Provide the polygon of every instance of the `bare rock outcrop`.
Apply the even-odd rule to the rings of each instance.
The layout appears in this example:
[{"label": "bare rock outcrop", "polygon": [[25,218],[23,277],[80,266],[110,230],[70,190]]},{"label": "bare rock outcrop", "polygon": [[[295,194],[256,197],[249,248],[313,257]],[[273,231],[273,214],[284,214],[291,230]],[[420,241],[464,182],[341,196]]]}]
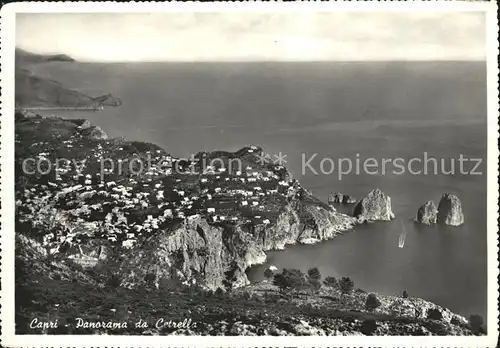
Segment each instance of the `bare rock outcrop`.
[{"label": "bare rock outcrop", "polygon": [[437,222],[443,224],[454,226],[458,226],[464,223],[464,216],[462,211],[462,207],[460,199],[456,195],[445,193],[442,197],[438,205]]},{"label": "bare rock outcrop", "polygon": [[418,209],[417,214],[415,220],[416,222],[429,225],[437,222],[437,217],[438,211],[434,201],[430,200],[423,205]]},{"label": "bare rock outcrop", "polygon": [[88,136],[90,139],[95,140],[103,140],[108,139],[108,137],[107,133],[102,130],[99,126],[93,126],[90,130]]},{"label": "bare rock outcrop", "polygon": [[333,193],[329,196],[328,201],[329,204],[339,203],[344,204],[352,204],[356,203],[356,199],[354,197],[340,193],[341,192],[336,192],[334,193]]},{"label": "bare rock outcrop", "polygon": [[390,221],[395,218],[391,205],[391,198],[385,195],[379,188],[373,190],[354,207],[353,216],[358,219],[358,223],[362,223],[372,221]]}]

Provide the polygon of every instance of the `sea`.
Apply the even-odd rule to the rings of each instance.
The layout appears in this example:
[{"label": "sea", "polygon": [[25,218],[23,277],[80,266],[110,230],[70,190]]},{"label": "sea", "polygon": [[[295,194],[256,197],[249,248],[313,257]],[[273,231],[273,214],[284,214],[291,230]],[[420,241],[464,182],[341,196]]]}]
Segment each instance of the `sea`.
[{"label": "sea", "polygon": [[[96,96],[109,92],[121,99],[124,105],[99,112],[53,111],[56,116],[87,119],[103,128],[109,135],[159,144],[175,156],[186,157],[201,150],[236,150],[246,145],[258,145],[276,161],[280,153],[282,162],[306,188],[325,202],[331,192],[341,192],[359,199],[376,187],[392,198],[392,209],[397,219],[391,222],[378,222],[361,226],[332,240],[313,245],[292,245],[281,251],[269,251],[266,264],[253,267],[247,272],[251,281],[260,281],[267,267],[308,269],[317,266],[323,276],[350,277],[358,288],[389,295],[399,295],[405,290],[412,296],[427,299],[462,315],[479,314],[487,318],[487,234],[486,175],[487,159],[486,62],[403,62],[336,62],[168,63],[78,63],[56,62],[33,65],[30,69],[36,74],[56,80],[71,88]],[[455,193],[462,201],[465,223],[460,227],[426,226],[413,223],[418,208],[430,199],[437,203],[444,193]],[[337,206],[340,211],[352,213],[351,206]],[[436,158],[437,166],[429,159],[426,171],[422,163],[428,158]],[[400,242],[401,234],[405,234],[403,248]]]}]

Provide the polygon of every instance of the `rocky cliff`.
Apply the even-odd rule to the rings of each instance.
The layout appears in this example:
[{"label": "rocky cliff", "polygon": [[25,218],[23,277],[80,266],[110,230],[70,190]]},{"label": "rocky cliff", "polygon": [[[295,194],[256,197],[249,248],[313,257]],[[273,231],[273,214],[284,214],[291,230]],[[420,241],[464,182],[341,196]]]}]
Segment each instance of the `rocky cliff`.
[{"label": "rocky cliff", "polygon": [[393,211],[392,213],[391,198],[385,195],[381,190],[377,188],[369,192],[367,196],[358,202],[354,209],[353,214],[354,217],[357,218],[359,223],[374,221],[390,221],[395,218]]},{"label": "rocky cliff", "polygon": [[431,200],[429,201],[428,201],[418,209],[415,221],[420,223],[429,225],[437,222],[437,214],[438,212],[435,203]]},{"label": "rocky cliff", "polygon": [[462,210],[462,205],[460,199],[456,195],[445,193],[442,197],[439,203],[438,207],[437,222],[443,224],[454,226],[458,226],[464,223],[464,216]]}]

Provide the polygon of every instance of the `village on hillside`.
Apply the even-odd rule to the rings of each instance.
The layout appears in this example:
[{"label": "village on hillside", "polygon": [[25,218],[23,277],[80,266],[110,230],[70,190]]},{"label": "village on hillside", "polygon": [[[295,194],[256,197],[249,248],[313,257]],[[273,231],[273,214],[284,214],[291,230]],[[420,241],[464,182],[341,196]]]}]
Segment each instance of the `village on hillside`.
[{"label": "village on hillside", "polygon": [[[75,122],[74,133],[70,136],[64,133],[55,148],[53,140],[32,143],[29,147],[20,151],[35,157],[33,163],[43,163],[58,158],[78,158],[81,162],[70,162],[58,167],[43,175],[26,175],[37,170],[29,167],[23,178],[30,181],[29,188],[22,189],[22,183],[18,183],[17,198],[18,221],[21,225],[28,224],[35,228],[52,224],[51,233],[44,235],[42,243],[54,253],[59,252],[61,247],[76,245],[86,239],[102,238],[126,248],[132,248],[138,240],[155,232],[198,217],[205,217],[210,224],[242,224],[253,227],[273,223],[283,206],[304,194],[304,190],[296,180],[292,178],[283,166],[272,163],[259,163],[260,147],[248,146],[234,153],[220,151],[208,153],[199,153],[190,159],[178,159],[159,148],[114,139],[96,140],[89,145],[87,137],[81,134],[83,128]],[[137,161],[133,165],[144,165],[143,171],[134,171],[134,166],[122,163],[132,158],[141,158],[142,162]],[[23,134],[17,134],[15,142],[22,143]],[[44,119],[28,121],[44,123]],[[109,163],[110,158],[117,163]],[[67,228],[76,224],[77,228]],[[18,127],[21,133],[24,128]]]}]

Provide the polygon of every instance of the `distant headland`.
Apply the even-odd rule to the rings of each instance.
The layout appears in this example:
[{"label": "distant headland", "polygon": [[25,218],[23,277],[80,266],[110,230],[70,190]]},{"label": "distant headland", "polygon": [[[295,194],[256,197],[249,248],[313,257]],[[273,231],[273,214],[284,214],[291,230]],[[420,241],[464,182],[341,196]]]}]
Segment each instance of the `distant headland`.
[{"label": "distant headland", "polygon": [[34,109],[57,110],[57,109],[95,111],[101,110],[109,106],[121,106],[121,100],[109,93],[104,95],[96,96],[90,96],[78,91],[70,89],[57,81],[38,76],[29,69],[34,64],[48,64],[52,62],[57,62],[72,63],[77,61],[66,54],[43,55],[35,54],[16,48],[15,55],[15,104],[17,110],[23,109],[26,110]]}]

